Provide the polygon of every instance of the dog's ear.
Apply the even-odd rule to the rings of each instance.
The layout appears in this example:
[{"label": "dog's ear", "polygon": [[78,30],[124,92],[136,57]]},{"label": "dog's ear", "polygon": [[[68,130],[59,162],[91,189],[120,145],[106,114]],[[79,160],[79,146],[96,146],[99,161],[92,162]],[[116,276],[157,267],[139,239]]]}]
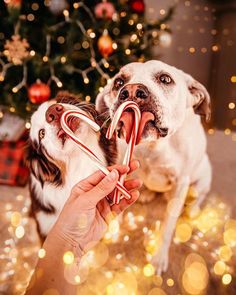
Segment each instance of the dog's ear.
[{"label": "dog's ear", "polygon": [[95,103],[96,109],[100,114],[105,112],[108,111],[108,107],[105,101],[105,97],[109,95],[111,87],[111,84],[113,83],[108,83],[110,84],[107,84],[101,92],[97,95]]},{"label": "dog's ear", "polygon": [[210,96],[208,92],[204,86],[199,82],[189,75],[184,73],[189,93],[187,104],[188,106],[192,106],[194,110],[195,113],[205,117],[205,121],[209,121],[211,116],[211,105]]},{"label": "dog's ear", "polygon": [[62,177],[60,169],[51,161],[46,157],[45,153],[42,149],[37,143],[30,140],[29,141],[28,146],[27,148],[25,160],[28,167],[29,167],[30,171],[34,176],[35,178],[39,180],[42,186],[43,186],[44,182],[49,182],[56,185],[56,186],[62,184]]}]

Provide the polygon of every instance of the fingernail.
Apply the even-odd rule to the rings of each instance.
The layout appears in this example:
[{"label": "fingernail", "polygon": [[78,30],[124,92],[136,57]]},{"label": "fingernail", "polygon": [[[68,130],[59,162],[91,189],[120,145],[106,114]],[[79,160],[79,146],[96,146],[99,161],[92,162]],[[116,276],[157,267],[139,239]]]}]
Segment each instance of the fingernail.
[{"label": "fingernail", "polygon": [[114,181],[118,178],[118,174],[117,170],[113,169],[108,175],[108,180],[113,181]]},{"label": "fingernail", "polygon": [[140,162],[141,161],[137,160],[137,168],[140,168]]}]

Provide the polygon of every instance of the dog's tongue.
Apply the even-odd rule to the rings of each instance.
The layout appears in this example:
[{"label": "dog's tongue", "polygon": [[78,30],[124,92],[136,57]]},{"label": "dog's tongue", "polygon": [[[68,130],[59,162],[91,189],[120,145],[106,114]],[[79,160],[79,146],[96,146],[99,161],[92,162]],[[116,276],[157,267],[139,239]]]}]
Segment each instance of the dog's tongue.
[{"label": "dog's tongue", "polygon": [[[124,112],[121,117],[120,120],[123,124],[124,125],[123,127],[125,130],[125,139],[127,143],[128,143],[130,139],[134,121],[134,113],[132,112]],[[154,119],[154,115],[150,112],[142,112],[141,117],[141,119],[137,136],[136,144],[138,144],[140,142],[142,134],[144,130],[145,126],[149,121],[153,121]]]},{"label": "dog's tongue", "polygon": [[129,142],[131,135],[134,119],[134,113],[132,112],[123,112],[121,116],[120,120],[123,124],[123,125],[122,129],[123,128],[125,129],[124,136],[127,143]]},{"label": "dog's tongue", "polygon": [[138,132],[136,142],[136,144],[139,144],[140,141],[145,127],[148,122],[153,121],[154,121],[155,117],[154,116],[151,112],[142,112],[141,120],[140,123]]}]

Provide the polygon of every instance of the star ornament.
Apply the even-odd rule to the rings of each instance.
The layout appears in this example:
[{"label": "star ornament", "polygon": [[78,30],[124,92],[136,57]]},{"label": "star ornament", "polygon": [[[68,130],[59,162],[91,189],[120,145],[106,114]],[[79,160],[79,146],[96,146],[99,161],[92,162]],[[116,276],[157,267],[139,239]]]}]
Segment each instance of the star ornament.
[{"label": "star ornament", "polygon": [[29,52],[28,49],[30,46],[28,42],[25,38],[21,39],[20,35],[16,34],[18,35],[13,35],[11,38],[11,40],[7,40],[4,46],[4,54],[7,58],[8,61],[13,63],[15,65],[20,65],[24,62],[22,61],[29,56]]}]

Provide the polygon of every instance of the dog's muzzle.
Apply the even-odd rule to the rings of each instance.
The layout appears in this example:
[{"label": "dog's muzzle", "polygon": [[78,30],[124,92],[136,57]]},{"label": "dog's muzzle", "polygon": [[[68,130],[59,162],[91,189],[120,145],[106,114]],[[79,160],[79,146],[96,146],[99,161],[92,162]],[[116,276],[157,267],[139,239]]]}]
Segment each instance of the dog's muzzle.
[{"label": "dog's muzzle", "polygon": [[137,84],[128,84],[122,88],[119,94],[118,98],[120,102],[123,102],[127,100],[131,100],[134,101],[139,104],[143,102],[142,101],[147,99],[149,96],[150,95],[149,91],[145,85],[139,83]]},{"label": "dog's muzzle", "polygon": [[[126,101],[133,101],[137,103],[141,111],[141,119],[138,137],[138,141],[139,141],[144,131],[148,129],[153,129],[154,125],[156,129],[159,137],[166,137],[168,134],[168,128],[164,128],[155,122],[159,119],[153,114],[157,113],[155,108],[153,105],[152,96],[150,92],[146,86],[140,83],[134,84],[128,84],[123,87],[120,91],[118,98],[118,105],[119,105]],[[128,130],[128,124],[133,121],[128,117],[132,116],[126,112],[123,117],[122,117],[124,128]]]}]

